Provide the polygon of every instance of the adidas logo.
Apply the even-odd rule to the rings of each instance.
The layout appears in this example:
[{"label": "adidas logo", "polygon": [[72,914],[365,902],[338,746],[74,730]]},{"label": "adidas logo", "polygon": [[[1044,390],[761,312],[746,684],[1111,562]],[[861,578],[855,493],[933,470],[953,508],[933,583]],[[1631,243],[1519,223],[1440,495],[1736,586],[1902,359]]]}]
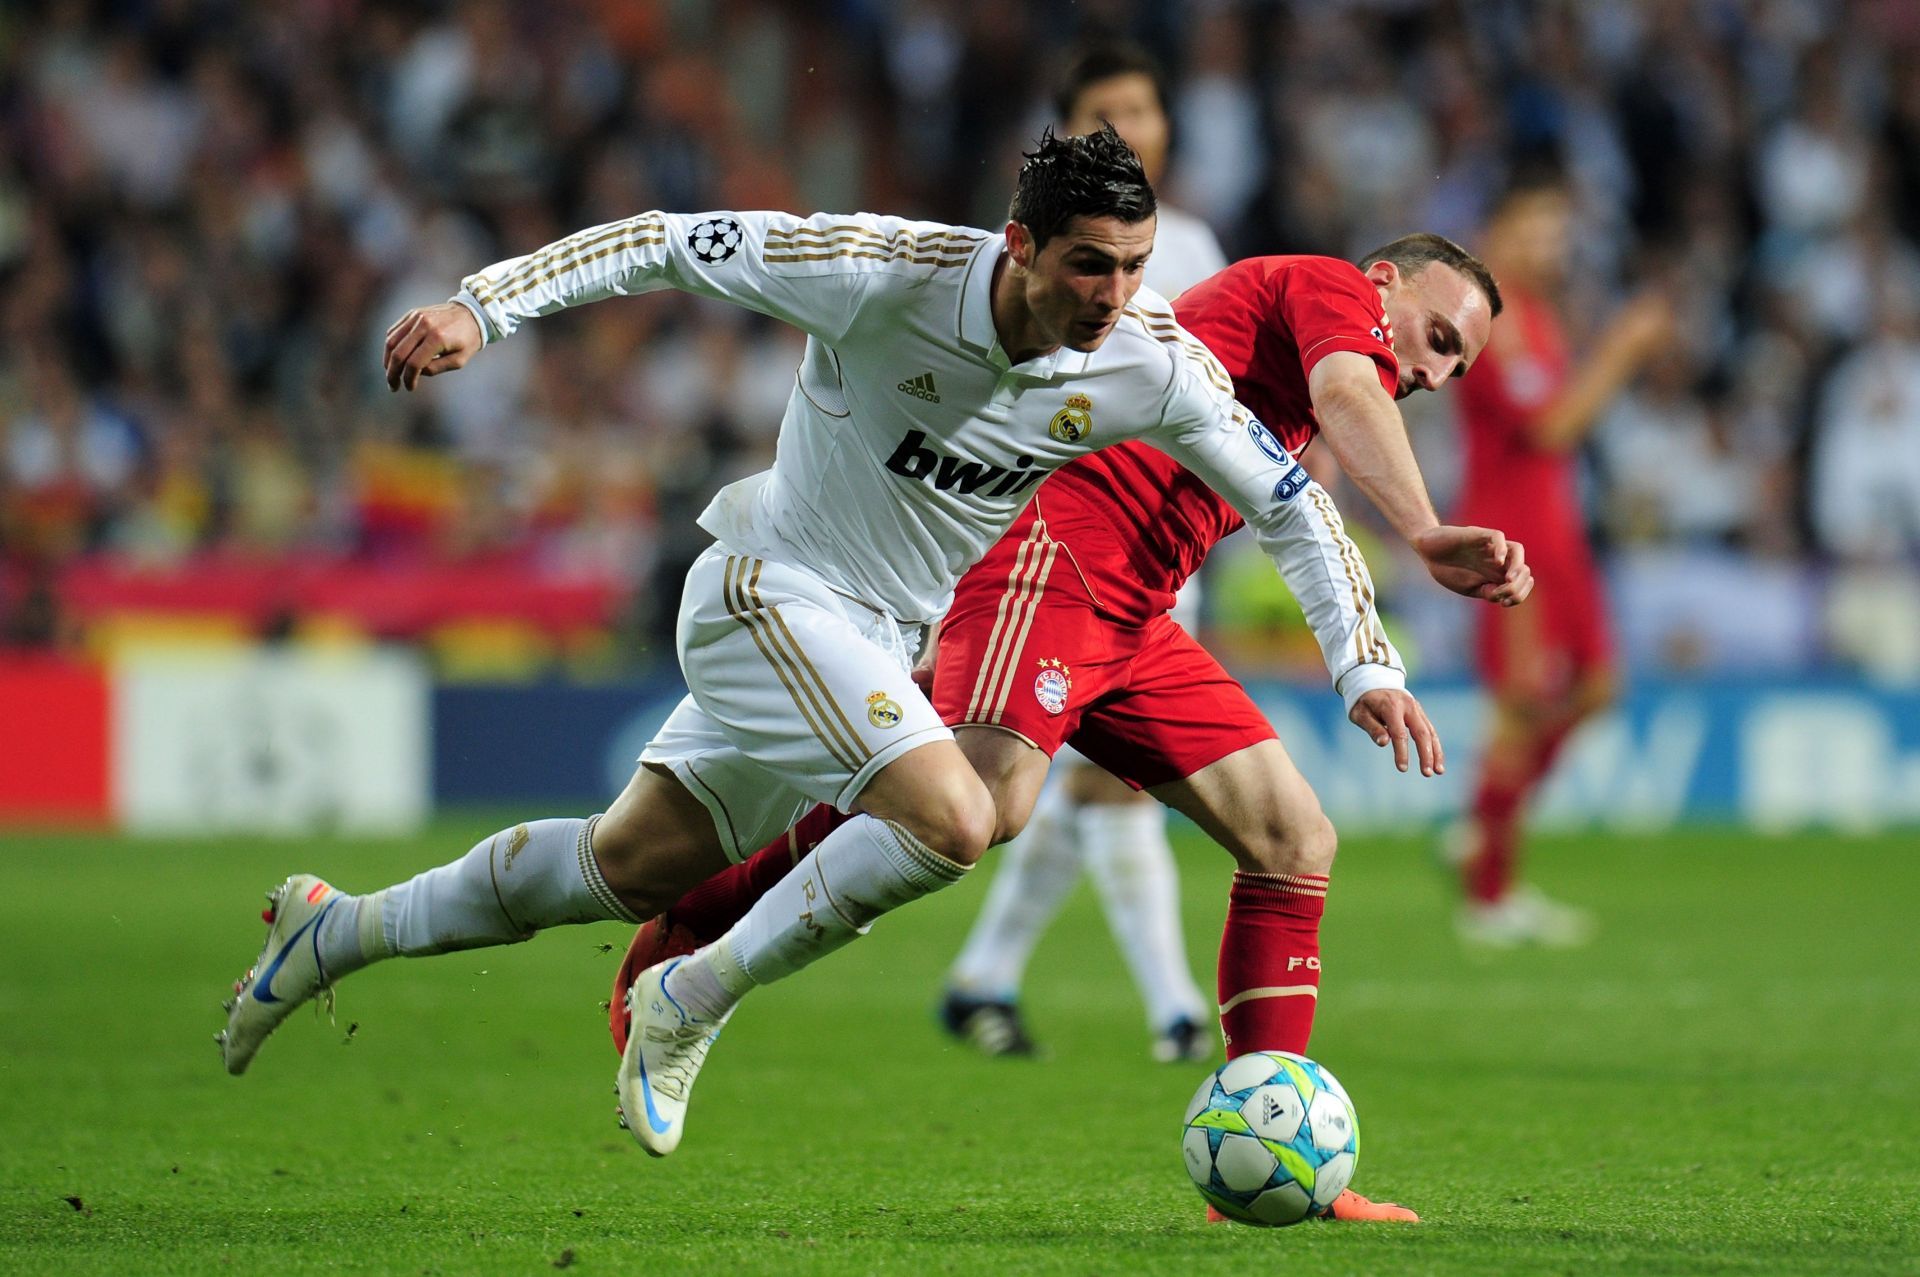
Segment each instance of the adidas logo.
[{"label": "adidas logo", "polygon": [[939,403],[940,399],[931,373],[925,373],[914,378],[898,383],[897,389],[901,391],[920,398],[931,403]]}]

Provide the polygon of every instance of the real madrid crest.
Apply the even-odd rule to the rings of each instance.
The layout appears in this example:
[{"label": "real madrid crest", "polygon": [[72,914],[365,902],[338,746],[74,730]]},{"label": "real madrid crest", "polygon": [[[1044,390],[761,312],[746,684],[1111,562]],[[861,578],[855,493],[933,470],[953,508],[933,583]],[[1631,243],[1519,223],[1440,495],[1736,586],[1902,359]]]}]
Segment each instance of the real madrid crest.
[{"label": "real madrid crest", "polygon": [[1041,668],[1035,680],[1034,693],[1042,708],[1052,715],[1059,715],[1066,708],[1071,689],[1070,669],[1065,663],[1053,658],[1044,658],[1039,661]]},{"label": "real madrid crest", "polygon": [[1064,407],[1053,416],[1049,424],[1049,435],[1063,444],[1077,444],[1084,441],[1093,431],[1093,422],[1091,416],[1092,402],[1086,395],[1077,393],[1069,396]]},{"label": "real madrid crest", "polygon": [[867,715],[871,724],[876,728],[887,729],[898,726],[903,718],[903,712],[898,703],[881,691],[873,691],[867,698]]}]

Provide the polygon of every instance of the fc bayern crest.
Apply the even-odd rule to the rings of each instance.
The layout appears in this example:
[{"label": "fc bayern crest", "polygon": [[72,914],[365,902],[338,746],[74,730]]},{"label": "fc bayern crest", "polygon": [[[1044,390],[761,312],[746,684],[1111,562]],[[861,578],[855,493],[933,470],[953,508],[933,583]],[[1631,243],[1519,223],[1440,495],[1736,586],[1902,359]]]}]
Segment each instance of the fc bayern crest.
[{"label": "fc bayern crest", "polygon": [[697,258],[708,264],[718,264],[727,260],[737,253],[743,241],[743,232],[738,222],[731,218],[708,218],[697,224],[689,234],[688,243]]},{"label": "fc bayern crest", "polygon": [[1043,659],[1040,663],[1042,667],[1034,682],[1034,693],[1039,704],[1051,715],[1059,715],[1066,708],[1071,689],[1071,681],[1067,666],[1062,662],[1051,659]]}]

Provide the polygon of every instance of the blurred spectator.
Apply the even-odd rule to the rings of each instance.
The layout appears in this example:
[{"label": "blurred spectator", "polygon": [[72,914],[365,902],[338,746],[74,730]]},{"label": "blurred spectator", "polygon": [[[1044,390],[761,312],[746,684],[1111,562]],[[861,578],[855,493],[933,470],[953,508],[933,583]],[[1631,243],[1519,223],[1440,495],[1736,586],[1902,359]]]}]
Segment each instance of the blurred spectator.
[{"label": "blurred spectator", "polygon": [[1920,556],[1920,329],[1912,305],[1903,296],[1890,295],[1882,302],[1873,339],[1843,359],[1831,373],[1821,397],[1813,459],[1812,516],[1821,547],[1844,561],[1863,563],[1909,562]]},{"label": "blurred spectator", "polygon": [[458,4],[53,1],[7,9],[0,35],[0,632],[52,641],[72,634],[60,582],[85,564],[190,572],[204,559],[302,558],[426,571],[439,562],[487,563],[533,581],[592,580],[622,599],[622,623],[670,631],[679,568],[702,537],[691,521],[714,482],[765,464],[798,347],[791,332],[678,297],[602,307],[535,326],[412,402],[389,397],[377,376],[384,325],[409,305],[449,296],[464,273],[582,228],[656,207],[865,207],[991,226],[1002,214],[1000,171],[1047,114],[1043,94],[1067,48],[1094,35],[1138,39],[1165,62],[1177,136],[1167,195],[1215,225],[1231,252],[1353,252],[1412,227],[1467,234],[1515,170],[1546,158],[1568,172],[1579,203],[1570,315],[1602,315],[1648,274],[1677,296],[1685,346],[1601,431],[1592,508],[1630,546],[1692,554],[1764,553],[1777,574],[1816,548],[1911,581],[1917,569],[1913,319],[1885,311],[1884,294],[1920,288],[1920,9],[1883,0],[1616,4],[1345,0],[1298,6],[1105,0],[1063,7],[933,0],[814,7],[766,0],[482,0]]}]

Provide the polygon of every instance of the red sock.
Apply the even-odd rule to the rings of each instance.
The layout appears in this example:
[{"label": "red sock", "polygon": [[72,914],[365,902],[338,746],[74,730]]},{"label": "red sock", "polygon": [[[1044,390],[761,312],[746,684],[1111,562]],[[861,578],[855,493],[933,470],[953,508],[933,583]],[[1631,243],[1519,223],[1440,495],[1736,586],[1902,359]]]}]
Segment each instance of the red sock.
[{"label": "red sock", "polygon": [[1304,1055],[1310,1035],[1320,982],[1319,927],[1329,880],[1327,875],[1260,874],[1241,871],[1233,876],[1216,980],[1228,1058],[1258,1050],[1278,1050]]},{"label": "red sock", "polygon": [[716,874],[690,890],[668,910],[672,925],[688,929],[697,944],[704,945],[719,939],[762,896],[816,846],[849,817],[824,804],[813,808],[794,826],[751,857]]},{"label": "red sock", "polygon": [[1485,768],[1472,806],[1480,843],[1475,855],[1464,867],[1464,885],[1470,899],[1482,903],[1494,903],[1506,896],[1516,873],[1522,815],[1532,794],[1550,770],[1561,749],[1580,720],[1570,715],[1548,726],[1526,743],[1521,773],[1516,777],[1500,766]]},{"label": "red sock", "polygon": [[1518,779],[1490,768],[1483,773],[1472,807],[1479,845],[1473,856],[1463,867],[1464,885],[1469,899],[1481,903],[1494,903],[1503,898],[1510,887],[1515,859],[1519,813],[1532,787],[1532,780],[1525,778]]}]

